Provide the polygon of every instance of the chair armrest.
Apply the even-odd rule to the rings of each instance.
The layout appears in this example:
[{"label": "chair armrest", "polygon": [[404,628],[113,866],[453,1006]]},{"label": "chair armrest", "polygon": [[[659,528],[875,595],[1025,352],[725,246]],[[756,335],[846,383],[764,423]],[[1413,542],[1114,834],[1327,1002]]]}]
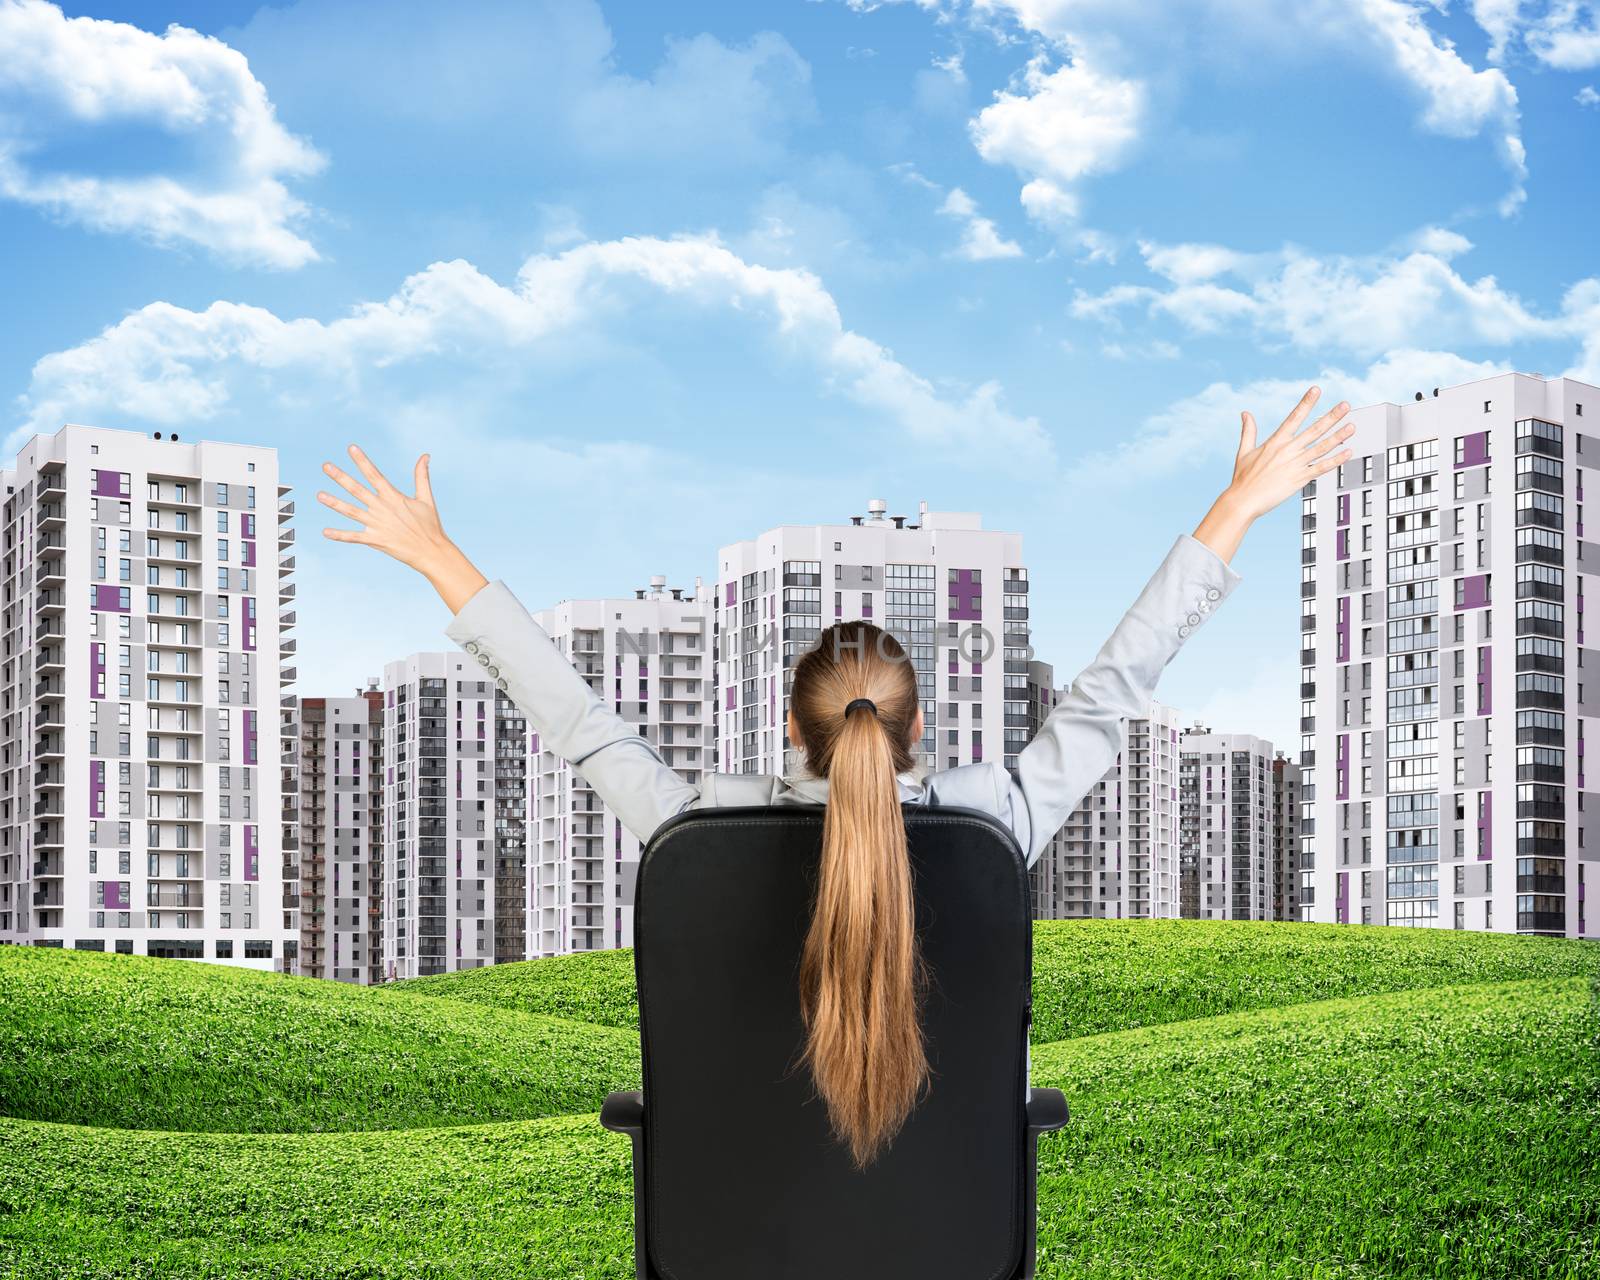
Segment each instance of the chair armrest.
[{"label": "chair armrest", "polygon": [[637,1091],[611,1092],[604,1102],[600,1116],[601,1125],[608,1130],[638,1136],[643,1130],[644,1103],[643,1092]]},{"label": "chair armrest", "polygon": [[1068,1122],[1069,1114],[1064,1094],[1060,1089],[1034,1087],[1025,1105],[1028,1130],[1036,1133],[1060,1129]]}]

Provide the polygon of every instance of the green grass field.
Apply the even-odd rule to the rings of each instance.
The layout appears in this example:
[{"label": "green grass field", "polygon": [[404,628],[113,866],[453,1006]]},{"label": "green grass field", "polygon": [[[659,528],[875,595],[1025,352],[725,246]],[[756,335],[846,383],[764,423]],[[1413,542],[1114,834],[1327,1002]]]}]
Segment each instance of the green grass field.
[{"label": "green grass field", "polygon": [[[632,1275],[630,1144],[597,1125],[603,1093],[639,1084],[630,952],[539,961],[367,990],[186,962],[26,948],[0,948],[0,1277],[521,1277],[625,1280]],[[1066,1089],[1074,1119],[1040,1146],[1040,1277],[1594,1277],[1600,1265],[1600,946],[1451,932],[1186,923],[1036,925],[1034,1082]]]}]

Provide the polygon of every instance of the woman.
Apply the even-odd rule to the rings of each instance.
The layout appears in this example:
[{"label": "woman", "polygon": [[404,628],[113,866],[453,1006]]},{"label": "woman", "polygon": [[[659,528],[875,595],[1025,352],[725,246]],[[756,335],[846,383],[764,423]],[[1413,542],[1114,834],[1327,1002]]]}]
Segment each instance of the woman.
[{"label": "woman", "polygon": [[362,506],[319,493],[319,501],[362,526],[359,531],[324,529],[327,538],[373,546],[423,573],[456,616],[446,630],[523,711],[544,747],[569,761],[641,842],[672,815],[694,806],[813,803],[826,805],[818,891],[801,967],[801,1004],[807,1038],[803,1057],[837,1134],[863,1168],[893,1139],[929,1081],[919,1016],[925,983],[917,943],[901,802],[956,805],[988,811],[1010,827],[1030,864],[1117,756],[1125,718],[1144,714],[1160,674],[1187,636],[1241,581],[1227,563],[1252,521],[1351,454],[1331,451],[1354,427],[1337,427],[1350,405],[1342,403],[1299,432],[1320,392],[1312,386],[1274,434],[1257,446],[1253,416],[1244,412],[1233,479],[1191,536],[1183,533],[1088,668],[1018,757],[1015,780],[997,760],[925,776],[913,766],[912,750],[924,731],[914,671],[897,641],[868,622],[842,623],[828,629],[795,666],[786,733],[809,766],[802,777],[709,774],[698,788],[665,764],[652,746],[599,699],[501,581],[490,583],[444,533],[431,494],[426,454],[415,465],[416,496],[400,493],[354,444],[348,450],[370,489],[328,462],[323,469]]}]

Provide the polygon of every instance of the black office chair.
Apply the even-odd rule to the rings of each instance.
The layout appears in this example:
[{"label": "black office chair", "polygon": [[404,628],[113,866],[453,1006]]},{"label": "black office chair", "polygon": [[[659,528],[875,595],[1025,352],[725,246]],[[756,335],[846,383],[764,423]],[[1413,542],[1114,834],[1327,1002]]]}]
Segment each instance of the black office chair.
[{"label": "black office chair", "polygon": [[633,1139],[636,1280],[1032,1280],[1035,1261],[1037,1135],[1066,1124],[1068,1108],[1059,1089],[1027,1089],[1025,1045],[1031,1018],[1031,911],[1025,862],[1011,833],[987,815],[963,809],[905,807],[915,888],[917,928],[933,979],[924,1018],[933,1086],[884,1154],[860,1172],[833,1134],[806,1067],[796,1066],[804,1035],[799,1006],[798,967],[814,896],[824,814],[819,806],[693,810],[671,820],[653,836],[641,858],[635,901],[635,962],[640,1008],[643,1090],[609,1095],[600,1123]]}]

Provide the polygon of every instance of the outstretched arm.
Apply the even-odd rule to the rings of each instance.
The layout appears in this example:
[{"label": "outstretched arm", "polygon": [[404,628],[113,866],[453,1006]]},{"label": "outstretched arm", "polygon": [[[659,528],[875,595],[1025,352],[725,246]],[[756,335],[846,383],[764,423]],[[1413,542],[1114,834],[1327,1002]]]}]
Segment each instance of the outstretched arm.
[{"label": "outstretched arm", "polygon": [[430,489],[427,454],[418,459],[415,471],[416,495],[408,496],[396,489],[354,444],[348,451],[370,486],[370,490],[329,462],[323,470],[363,506],[319,493],[320,502],[363,526],[359,531],[324,529],[329,539],[371,545],[423,573],[455,615],[445,632],[474,658],[484,675],[524,711],[542,746],[577,767],[602,800],[638,838],[645,841],[664,820],[692,804],[700,792],[663,761],[656,749],[597,696],[502,580],[488,581],[444,532]]},{"label": "outstretched arm", "polygon": [[1194,630],[1225,601],[1242,579],[1228,563],[1251,522],[1316,477],[1349,459],[1350,451],[1330,452],[1353,431],[1352,425],[1338,426],[1350,406],[1342,402],[1306,430],[1296,433],[1320,393],[1312,386],[1279,428],[1257,447],[1253,416],[1242,414],[1241,439],[1233,480],[1192,534],[1182,534],[1090,665],[1080,673],[1035,737],[1018,756],[1016,780],[1004,775],[1001,807],[1031,866],[1086,794],[1114,763],[1122,743],[1124,721],[1146,715],[1160,674]]}]

